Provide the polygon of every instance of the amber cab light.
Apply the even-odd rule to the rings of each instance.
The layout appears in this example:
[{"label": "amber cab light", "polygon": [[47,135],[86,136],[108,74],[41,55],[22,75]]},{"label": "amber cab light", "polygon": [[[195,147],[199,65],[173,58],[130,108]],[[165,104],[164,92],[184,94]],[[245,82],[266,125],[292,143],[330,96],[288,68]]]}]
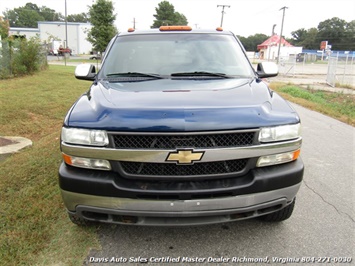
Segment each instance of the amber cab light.
[{"label": "amber cab light", "polygon": [[223,28],[222,27],[218,27],[217,26],[216,31],[223,31]]},{"label": "amber cab light", "polygon": [[190,31],[193,29],[189,26],[162,26],[158,29],[161,31]]}]

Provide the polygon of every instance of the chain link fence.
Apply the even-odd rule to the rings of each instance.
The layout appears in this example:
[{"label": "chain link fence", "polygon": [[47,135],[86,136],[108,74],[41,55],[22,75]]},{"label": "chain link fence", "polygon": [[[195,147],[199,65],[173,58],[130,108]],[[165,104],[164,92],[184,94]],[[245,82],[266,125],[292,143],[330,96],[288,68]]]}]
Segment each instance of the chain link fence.
[{"label": "chain link fence", "polygon": [[296,66],[296,62],[297,56],[295,55],[289,55],[288,58],[280,58],[279,65],[278,64],[279,69],[279,73],[280,75],[289,76],[294,76],[295,74]]},{"label": "chain link fence", "polygon": [[11,54],[11,50],[7,41],[1,41],[0,48],[0,79],[3,78],[5,78],[11,76],[12,71],[11,68]]},{"label": "chain link fence", "polygon": [[327,84],[333,87],[338,86],[345,86],[343,85],[355,86],[355,79],[354,81],[355,73],[355,66],[354,68],[355,60],[355,54],[346,54],[345,56],[339,57],[339,53],[330,56],[328,60],[328,69],[326,81]]},{"label": "chain link fence", "polygon": [[16,39],[12,40],[6,39],[0,41],[0,79],[10,78],[10,77],[26,75],[31,74],[46,67],[48,65],[46,52],[43,48],[39,41],[35,38],[30,38],[29,40],[25,39]]}]

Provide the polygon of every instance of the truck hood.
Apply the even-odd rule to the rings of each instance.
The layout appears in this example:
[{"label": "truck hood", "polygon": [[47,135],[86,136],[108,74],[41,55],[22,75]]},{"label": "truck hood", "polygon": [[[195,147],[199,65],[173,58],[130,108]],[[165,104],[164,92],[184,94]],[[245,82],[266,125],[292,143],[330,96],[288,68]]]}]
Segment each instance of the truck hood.
[{"label": "truck hood", "polygon": [[201,131],[243,129],[286,124],[291,124],[299,122],[299,118],[290,105],[279,96],[269,90],[266,84],[256,79],[223,79],[189,80],[160,79],[155,80],[128,82],[117,82],[113,83],[102,81],[92,85],[88,93],[83,95],[74,105],[65,120],[64,125],[72,127],[91,128],[119,131],[148,131],[152,132],[173,131]]}]

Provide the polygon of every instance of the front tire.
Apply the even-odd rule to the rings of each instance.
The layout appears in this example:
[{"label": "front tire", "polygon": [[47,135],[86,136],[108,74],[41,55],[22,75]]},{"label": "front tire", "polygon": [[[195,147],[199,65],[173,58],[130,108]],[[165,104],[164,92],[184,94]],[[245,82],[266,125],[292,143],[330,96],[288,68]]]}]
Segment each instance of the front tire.
[{"label": "front tire", "polygon": [[263,221],[270,222],[280,222],[286,220],[291,217],[292,214],[294,209],[296,198],[295,198],[292,203],[288,205],[284,208],[278,211],[262,216],[258,217]]}]

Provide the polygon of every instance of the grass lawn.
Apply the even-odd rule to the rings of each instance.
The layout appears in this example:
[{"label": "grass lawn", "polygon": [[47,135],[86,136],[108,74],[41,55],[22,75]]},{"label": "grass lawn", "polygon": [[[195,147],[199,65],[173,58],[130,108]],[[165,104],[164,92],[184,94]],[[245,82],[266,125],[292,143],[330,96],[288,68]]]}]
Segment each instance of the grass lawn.
[{"label": "grass lawn", "polygon": [[48,70],[26,77],[0,81],[0,136],[21,136],[33,140],[33,146],[0,162],[0,260],[2,265],[81,265],[90,247],[99,247],[94,228],[81,228],[74,225],[70,222],[65,212],[59,190],[57,172],[61,159],[59,147],[59,140],[61,125],[66,112],[78,97],[88,89],[89,82],[76,80],[74,76],[74,67],[50,66]]},{"label": "grass lawn", "polygon": [[[68,58],[66,61],[68,63],[88,63],[92,64],[101,63],[101,60],[87,59],[83,58],[79,58],[71,59],[73,58]],[[64,65],[65,61],[64,58],[63,57],[59,57],[59,59],[52,60],[56,62],[57,61],[62,62]]]},{"label": "grass lawn", "polygon": [[332,117],[348,124],[355,126],[355,95],[346,94],[342,93],[335,93],[326,91],[316,90],[309,88],[305,89],[297,86],[281,83],[271,83],[270,87],[277,92],[286,99],[290,101],[301,105],[305,107],[324,114]]}]

